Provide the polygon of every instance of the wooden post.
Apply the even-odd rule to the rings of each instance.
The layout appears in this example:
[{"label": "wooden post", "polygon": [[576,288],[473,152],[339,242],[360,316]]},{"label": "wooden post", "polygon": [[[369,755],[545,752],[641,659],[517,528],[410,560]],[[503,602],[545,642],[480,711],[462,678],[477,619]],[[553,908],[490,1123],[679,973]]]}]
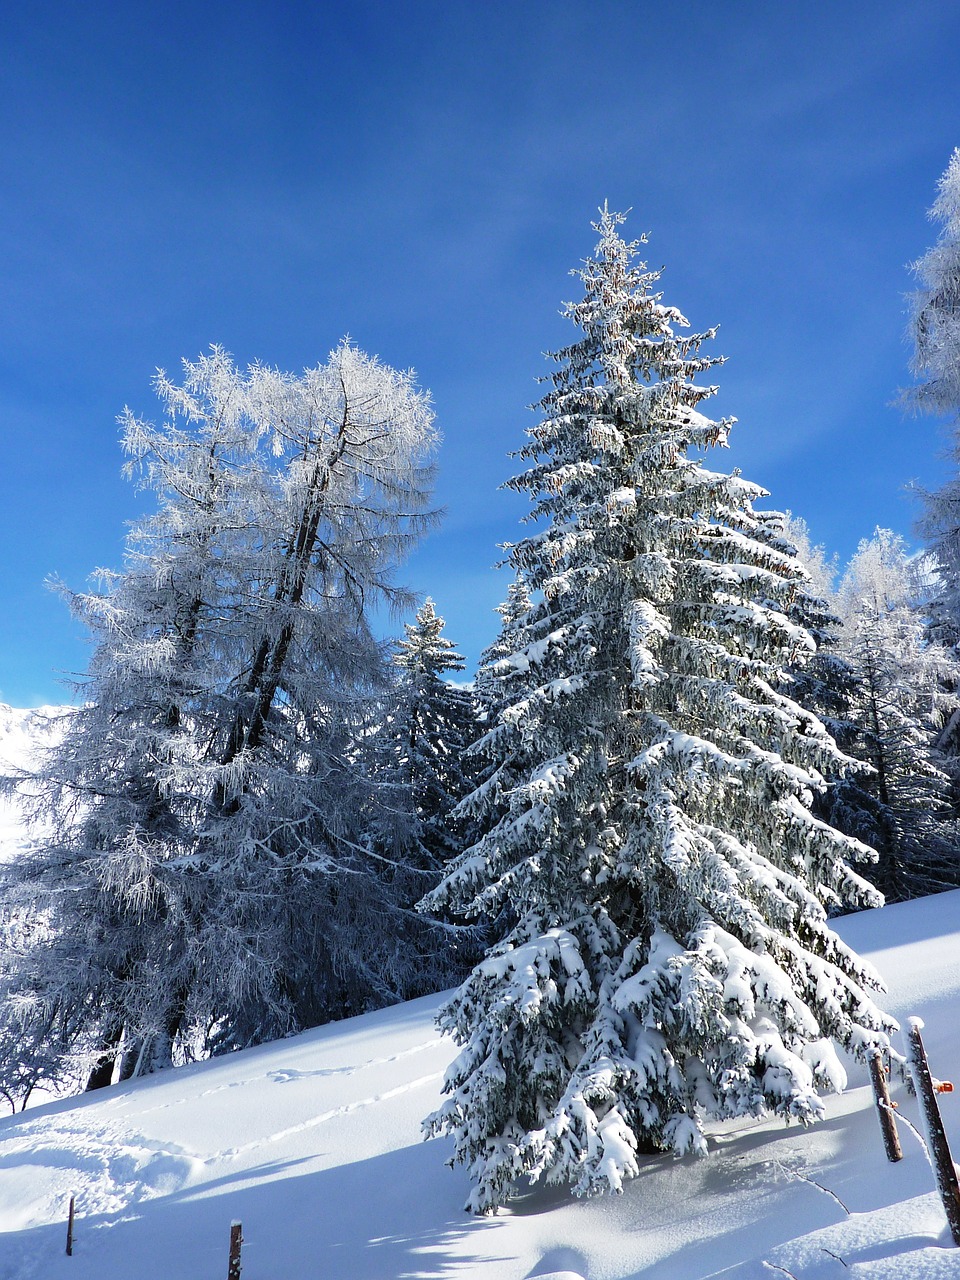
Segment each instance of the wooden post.
[{"label": "wooden post", "polygon": [[937,1090],[931,1075],[920,1033],[924,1024],[920,1018],[908,1018],[907,1059],[918,1097],[938,1186],[954,1244],[960,1247],[960,1184],[951,1155],[936,1096]]},{"label": "wooden post", "polygon": [[870,1052],[869,1063],[870,1073],[878,1112],[885,1151],[889,1161],[896,1162],[902,1159],[903,1155],[892,1105],[881,1050],[876,1048]]},{"label": "wooden post", "polygon": [[66,1256],[73,1256],[73,1240],[74,1228],[75,1206],[75,1197],[72,1193],[69,1204],[66,1246]]},{"label": "wooden post", "polygon": [[242,1226],[239,1221],[235,1221],[231,1224],[229,1262],[227,1280],[240,1280],[241,1268]]}]

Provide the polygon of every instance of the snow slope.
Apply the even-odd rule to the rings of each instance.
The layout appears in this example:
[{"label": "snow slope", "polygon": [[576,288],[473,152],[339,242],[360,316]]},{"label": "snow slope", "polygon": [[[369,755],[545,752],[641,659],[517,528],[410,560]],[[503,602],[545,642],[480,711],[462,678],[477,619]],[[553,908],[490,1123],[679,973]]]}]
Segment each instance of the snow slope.
[{"label": "snow slope", "polygon": [[[225,1275],[230,1221],[244,1223],[243,1280],[449,1280],[512,1280],[561,1272],[588,1280],[704,1280],[760,1280],[791,1273],[800,1280],[960,1277],[960,1250],[951,1248],[929,1166],[916,1139],[905,1131],[903,1163],[887,1165],[865,1076],[855,1069],[847,1094],[827,1100],[828,1119],[810,1130],[742,1121],[717,1128],[708,1159],[651,1158],[622,1197],[577,1202],[558,1190],[528,1191],[497,1219],[473,1220],[460,1210],[468,1190],[465,1174],[444,1168],[448,1143],[419,1141],[419,1120],[437,1103],[442,1075],[454,1052],[432,1026],[437,999],[429,998],[320,1029],[289,1040],[78,1099],[61,1100],[0,1121],[0,1280],[71,1277],[75,1280],[194,1280]],[[935,1074],[960,1073],[960,891],[848,918],[840,923],[843,935],[872,958],[891,983],[889,1005],[898,1016],[920,1014]],[[960,1153],[960,1093],[944,1096],[942,1109],[956,1150]],[[77,1194],[76,1255],[64,1257],[66,1207],[71,1190]],[[916,1105],[901,1086],[895,1096],[916,1123]]]}]

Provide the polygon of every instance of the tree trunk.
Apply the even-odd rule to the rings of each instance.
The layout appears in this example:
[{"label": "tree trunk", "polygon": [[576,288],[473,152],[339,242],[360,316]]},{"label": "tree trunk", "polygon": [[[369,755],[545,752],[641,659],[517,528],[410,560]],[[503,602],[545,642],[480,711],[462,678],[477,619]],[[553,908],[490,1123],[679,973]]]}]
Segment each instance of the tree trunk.
[{"label": "tree trunk", "polygon": [[123,1022],[117,1021],[112,1024],[107,1034],[104,1049],[90,1073],[84,1091],[91,1091],[106,1087],[111,1084],[118,1050],[123,1034]]}]

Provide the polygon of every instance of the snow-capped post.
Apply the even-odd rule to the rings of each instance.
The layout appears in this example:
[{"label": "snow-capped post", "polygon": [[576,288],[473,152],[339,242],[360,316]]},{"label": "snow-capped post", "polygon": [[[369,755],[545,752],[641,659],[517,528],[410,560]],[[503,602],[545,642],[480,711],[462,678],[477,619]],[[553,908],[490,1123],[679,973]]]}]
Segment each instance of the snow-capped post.
[{"label": "snow-capped post", "polygon": [[920,1032],[924,1025],[922,1019],[912,1016],[908,1021],[908,1030],[906,1038],[908,1064],[920,1103],[925,1132],[946,1217],[955,1245],[960,1246],[960,1184],[951,1155],[936,1096],[937,1086],[932,1078]]},{"label": "snow-capped post", "polygon": [[242,1226],[241,1221],[233,1221],[231,1225],[229,1259],[227,1280],[240,1280],[241,1270]]},{"label": "snow-capped post", "polygon": [[877,1106],[885,1151],[889,1161],[897,1162],[903,1158],[903,1153],[899,1138],[887,1081],[887,1075],[883,1062],[882,1051],[876,1047],[871,1053],[869,1059],[870,1074]]},{"label": "snow-capped post", "polygon": [[75,1209],[75,1196],[71,1194],[69,1203],[66,1248],[66,1256],[73,1256],[73,1240]]}]

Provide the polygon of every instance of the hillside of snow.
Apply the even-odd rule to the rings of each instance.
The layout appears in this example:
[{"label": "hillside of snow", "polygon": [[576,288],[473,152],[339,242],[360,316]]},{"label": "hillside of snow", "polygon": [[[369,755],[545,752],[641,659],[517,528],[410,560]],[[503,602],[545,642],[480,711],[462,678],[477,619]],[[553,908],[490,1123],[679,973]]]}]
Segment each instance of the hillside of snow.
[{"label": "hillside of snow", "polygon": [[[79,1098],[61,1100],[0,1120],[0,1280],[70,1277],[74,1280],[202,1280],[225,1276],[230,1222],[244,1224],[243,1280],[518,1280],[558,1273],[587,1280],[759,1280],[785,1274],[808,1280],[960,1277],[960,1251],[951,1246],[930,1169],[917,1139],[905,1130],[903,1163],[887,1164],[865,1074],[855,1067],[847,1093],[827,1100],[827,1120],[810,1129],[741,1121],[716,1127],[707,1159],[650,1158],[622,1197],[578,1202],[557,1189],[525,1191],[507,1212],[479,1221],[461,1212],[468,1188],[464,1171],[446,1169],[447,1141],[420,1141],[420,1119],[438,1103],[443,1073],[454,1052],[432,1025],[438,999],[429,998],[313,1031],[292,1039]],[[846,918],[839,929],[854,946],[870,955],[890,984],[889,1006],[900,1018],[920,1014],[934,1073],[946,1077],[960,1068],[960,891]],[[960,1093],[942,1098],[948,1132],[960,1152]],[[65,1219],[70,1192],[77,1195],[76,1254],[65,1257]],[[916,1101],[899,1085],[895,1093],[903,1113],[917,1123]]]}]

